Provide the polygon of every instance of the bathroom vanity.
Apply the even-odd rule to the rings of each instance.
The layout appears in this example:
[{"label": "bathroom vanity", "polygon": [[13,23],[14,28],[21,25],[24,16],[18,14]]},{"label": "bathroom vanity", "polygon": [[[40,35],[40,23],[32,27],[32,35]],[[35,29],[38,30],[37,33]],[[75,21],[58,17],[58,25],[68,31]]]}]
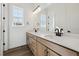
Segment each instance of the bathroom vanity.
[{"label": "bathroom vanity", "polygon": [[48,35],[45,33],[38,32],[40,33],[36,32],[26,32],[27,39],[27,43],[30,49],[35,56],[78,56],[79,54],[79,48],[78,47],[79,43],[79,39],[78,38],[74,38],[66,36],[59,37],[54,35]]}]

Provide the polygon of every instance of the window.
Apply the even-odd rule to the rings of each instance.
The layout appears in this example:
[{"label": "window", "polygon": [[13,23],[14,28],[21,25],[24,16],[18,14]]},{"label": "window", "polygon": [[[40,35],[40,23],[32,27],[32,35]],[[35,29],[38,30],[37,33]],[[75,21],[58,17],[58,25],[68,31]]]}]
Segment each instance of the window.
[{"label": "window", "polygon": [[40,20],[40,31],[46,32],[46,15],[41,15]]},{"label": "window", "polygon": [[14,6],[13,7],[12,12],[13,20],[12,25],[15,26],[23,26],[24,24],[24,19],[23,14],[24,16],[23,12],[23,8],[18,7]]}]

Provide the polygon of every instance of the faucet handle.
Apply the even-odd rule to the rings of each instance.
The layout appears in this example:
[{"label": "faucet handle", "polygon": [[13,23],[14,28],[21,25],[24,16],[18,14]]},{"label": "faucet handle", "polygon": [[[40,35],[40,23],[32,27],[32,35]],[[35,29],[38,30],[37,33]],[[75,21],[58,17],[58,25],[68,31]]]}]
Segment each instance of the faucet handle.
[{"label": "faucet handle", "polygon": [[71,33],[71,31],[69,30],[66,32]]}]

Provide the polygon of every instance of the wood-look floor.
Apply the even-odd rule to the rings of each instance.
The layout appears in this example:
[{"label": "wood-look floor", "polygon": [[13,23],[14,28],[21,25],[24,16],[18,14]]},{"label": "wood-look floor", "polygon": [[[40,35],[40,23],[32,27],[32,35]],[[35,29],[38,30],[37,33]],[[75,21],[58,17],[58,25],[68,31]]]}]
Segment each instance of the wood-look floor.
[{"label": "wood-look floor", "polygon": [[11,49],[7,50],[9,51],[4,51],[3,54],[5,56],[33,56],[33,54],[30,50],[28,46],[23,46],[15,48]]}]

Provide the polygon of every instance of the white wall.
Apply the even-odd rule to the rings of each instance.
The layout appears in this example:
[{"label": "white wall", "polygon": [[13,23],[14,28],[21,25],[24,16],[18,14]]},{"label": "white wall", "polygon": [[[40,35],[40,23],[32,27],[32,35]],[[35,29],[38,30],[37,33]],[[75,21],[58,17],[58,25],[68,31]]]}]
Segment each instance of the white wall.
[{"label": "white wall", "polygon": [[76,4],[68,4],[66,5],[67,13],[67,29],[71,30],[71,32],[75,34],[79,34],[79,25],[78,27],[79,23],[79,3],[74,3]]},{"label": "white wall", "polygon": [[[31,20],[32,21],[31,17],[32,19],[32,13],[30,4],[9,4],[9,48],[12,48],[24,45],[26,44],[26,31],[33,29],[32,28],[31,24],[32,24]],[[13,20],[12,15],[12,6],[15,6],[20,7],[24,9],[24,26],[20,27],[12,27],[12,18]],[[26,23],[29,22],[29,24]]]},{"label": "white wall", "polygon": [[[64,31],[67,32],[69,30],[72,32],[70,33],[79,34],[79,25],[78,27],[79,23],[79,4],[77,3],[74,4],[74,3],[71,4],[57,4],[53,5],[55,6],[55,12],[54,10],[55,14],[55,26],[63,27]],[[52,11],[51,10],[51,12],[52,12]]]}]

